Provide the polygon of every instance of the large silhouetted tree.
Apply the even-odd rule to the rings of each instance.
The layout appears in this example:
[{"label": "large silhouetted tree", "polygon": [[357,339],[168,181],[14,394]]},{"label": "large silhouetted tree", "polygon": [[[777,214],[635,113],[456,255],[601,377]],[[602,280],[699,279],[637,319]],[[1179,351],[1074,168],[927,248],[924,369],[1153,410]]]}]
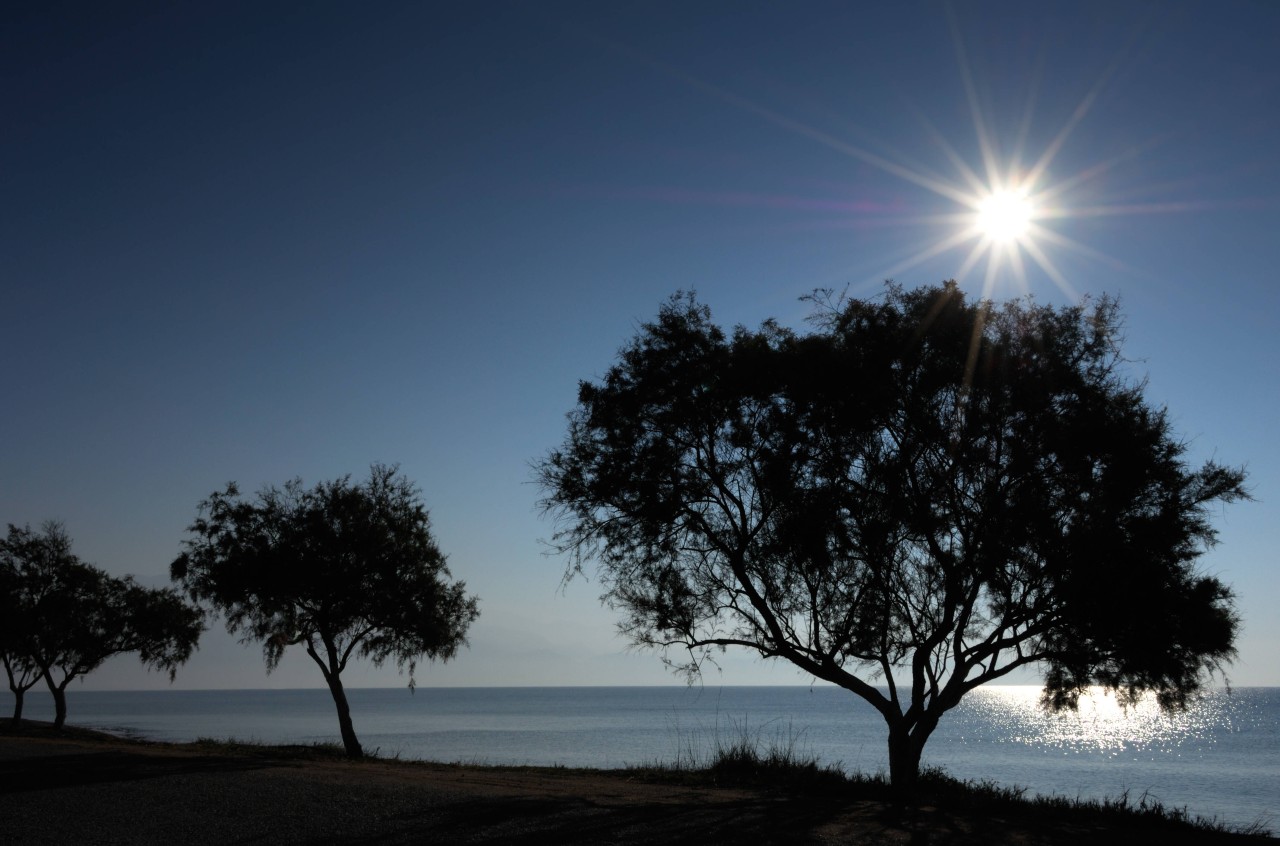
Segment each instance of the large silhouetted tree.
[{"label": "large silhouetted tree", "polygon": [[349,476],[305,489],[299,479],[260,491],[255,498],[242,498],[234,482],[202,502],[184,551],[171,565],[171,575],[195,600],[208,603],[224,615],[228,631],[262,643],[268,671],[276,667],[288,645],[301,644],[319,667],[335,700],[343,742],[349,757],[362,757],[340,675],[354,655],[379,665],[389,659],[408,672],[411,690],[418,658],[449,660],[464,643],[467,627],[478,615],[476,599],[466,596],[463,582],[450,582],[446,559],[435,543],[418,489],[393,467],[374,465],[367,481],[353,484]]},{"label": "large silhouetted tree", "polygon": [[1071,708],[1087,685],[1100,684],[1130,701],[1152,690],[1165,707],[1178,707],[1231,657],[1238,623],[1229,588],[1196,570],[1197,557],[1215,540],[1210,507],[1245,497],[1243,472],[1210,463],[1191,468],[1163,410],[1145,402],[1143,386],[1123,377],[1117,307],[1112,299],[1059,310],[1025,300],[999,305],[969,302],[954,283],[909,292],[893,285],[874,302],[816,294],[810,332],[795,332],[771,323],[724,333],[692,296],[678,295],[627,345],[601,381],[581,383],[566,441],[537,466],[546,510],[558,520],[553,544],[569,556],[569,576],[596,560],[610,604],[624,614],[620,628],[638,645],[687,650],[676,666],[693,677],[710,651],[736,645],[785,661],[868,700],[887,720],[891,781],[901,789],[914,785],[924,744],[943,714],[974,688],[1030,664],[1044,669],[1046,706]]},{"label": "large silhouetted tree", "polygon": [[202,614],[171,589],[148,589],[136,583],[132,577],[117,578],[79,559],[71,550],[71,540],[60,524],[49,522],[38,531],[9,525],[7,537],[0,541],[0,587],[5,588],[5,621],[0,626],[5,669],[16,700],[14,720],[21,718],[23,692],[43,677],[55,701],[55,727],[62,727],[67,715],[66,690],[72,681],[93,671],[111,656],[136,652],[144,665],[167,672],[172,680],[178,667],[190,657],[203,630]]}]

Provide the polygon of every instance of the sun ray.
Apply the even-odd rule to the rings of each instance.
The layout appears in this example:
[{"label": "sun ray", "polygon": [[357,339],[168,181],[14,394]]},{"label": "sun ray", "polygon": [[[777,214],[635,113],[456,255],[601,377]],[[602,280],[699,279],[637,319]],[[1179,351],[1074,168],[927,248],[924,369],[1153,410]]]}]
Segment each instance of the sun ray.
[{"label": "sun ray", "polygon": [[1033,184],[1039,181],[1065,143],[1069,135],[1090,110],[1100,91],[1101,81],[1094,89],[1087,93],[1066,123],[1049,144],[1036,162],[1027,172],[1027,180]]},{"label": "sun ray", "polygon": [[1022,158],[1031,131],[1040,84],[1043,78],[1046,59],[1045,53],[1041,52],[1038,57],[1033,71],[1030,75],[1028,95],[1011,156],[1010,168],[1015,171],[1022,170]]},{"label": "sun ray", "polygon": [[969,166],[954,148],[935,127],[922,112],[913,109],[918,120],[923,126],[930,138],[943,153],[973,192],[975,196],[980,194],[987,189],[987,185]]},{"label": "sun ray", "polygon": [[936,256],[946,252],[972,239],[973,235],[968,232],[961,232],[921,249],[906,260],[892,267],[883,273],[885,277],[892,278],[901,272],[916,266]]},{"label": "sun ray", "polygon": [[1029,291],[1029,283],[1022,255],[1022,249],[1011,249],[1009,252],[1009,262],[1013,272],[1014,276],[1017,280],[1020,288],[1023,292]]},{"label": "sun ray", "polygon": [[[955,184],[923,163],[907,155],[900,147],[882,139],[863,127],[854,126],[852,130],[862,136],[864,140],[873,144],[885,153],[885,159],[913,172],[923,179],[930,179],[939,184],[950,186],[954,191],[963,191],[962,187]],[[970,184],[971,188],[980,187],[981,182]],[[965,174],[957,170],[961,177],[962,181],[966,179]],[[956,199],[953,195],[948,199]],[[913,111],[918,111],[909,106]]]},{"label": "sun ray", "polygon": [[1001,264],[1001,253],[1004,249],[998,244],[993,244],[987,253],[987,263],[982,286],[982,299],[992,299],[998,274]]},{"label": "sun ray", "polygon": [[[1004,148],[986,115],[992,108],[979,84],[955,9],[949,1],[944,6],[958,68],[958,77],[976,138],[979,163],[971,163],[920,109],[907,106],[952,172],[933,169],[859,126],[843,126],[858,143],[665,63],[624,44],[595,36],[589,37],[709,97],[795,135],[824,146],[957,205],[959,212],[898,214],[902,200],[881,204],[747,192],[701,194],[680,189],[638,192],[653,199],[739,205],[766,205],[802,211],[850,213],[838,222],[809,220],[805,226],[882,227],[927,226],[953,228],[950,234],[917,247],[891,248],[881,278],[892,277],[955,249],[965,253],[955,278],[965,280],[982,265],[980,288],[984,297],[992,296],[1005,273],[1020,290],[1031,291],[1031,268],[1038,268],[1066,297],[1078,294],[1048,249],[1065,250],[1131,274],[1137,271],[1044,225],[1048,221],[1130,215],[1189,213],[1233,205],[1201,200],[1119,201],[1113,188],[1100,203],[1094,182],[1168,138],[1159,135],[1059,179],[1049,173],[1080,125],[1091,115],[1126,63],[1135,60],[1134,46],[1155,13],[1137,26],[1036,157],[1028,151],[1048,55],[1039,51],[1012,140]],[[1087,191],[1094,194],[1089,205],[1076,202]],[[1152,197],[1151,186],[1141,187],[1146,198]]]},{"label": "sun ray", "polygon": [[1106,205],[1082,207],[1061,210],[1056,216],[1067,218],[1082,218],[1180,213],[1209,210],[1217,207],[1216,204],[1203,201],[1173,201],[1162,203],[1140,203],[1121,205]]},{"label": "sun ray", "polygon": [[1033,183],[1038,182],[1051,163],[1057,156],[1069,136],[1090,111],[1097,100],[1119,69],[1141,31],[1140,27],[1134,31],[1127,42],[1116,53],[1097,81],[1077,105],[1066,122],[1043,152],[1037,162],[1028,172],[1028,179]]},{"label": "sun ray", "polygon": [[1108,159],[1093,164],[1074,175],[1055,180],[1052,184],[1046,186],[1041,193],[1045,201],[1067,194],[1078,187],[1098,178],[1122,163],[1135,159],[1164,141],[1166,136],[1158,136],[1143,144],[1135,145],[1129,149]]},{"label": "sun ray", "polygon": [[[985,327],[982,310],[980,308],[976,314],[975,324],[971,335],[962,384],[966,395],[972,385],[982,338]],[[989,295],[984,285],[984,299],[990,299]]]},{"label": "sun ray", "polygon": [[666,75],[676,79],[725,103],[755,115],[775,125],[822,144],[947,198],[963,203],[968,198],[963,190],[943,180],[928,177],[834,136],[829,133],[781,113],[671,66],[627,45],[592,35],[594,40],[629,56]]},{"label": "sun ray", "polygon": [[991,246],[986,237],[980,237],[977,241],[967,257],[956,274],[956,279],[962,279],[966,277],[973,268],[989,250]]},{"label": "sun ray", "polygon": [[945,9],[960,70],[960,74],[966,94],[986,173],[987,185],[993,185],[999,180],[999,170],[993,143],[989,138],[985,119],[982,114],[958,22],[951,4],[947,2]]},{"label": "sun ray", "polygon": [[1037,233],[1037,238],[1057,247],[1071,251],[1121,272],[1132,275],[1145,276],[1146,274],[1138,269],[1068,237],[1047,228],[1041,228]]},{"label": "sun ray", "polygon": [[1027,240],[1022,246],[1035,262],[1063,293],[1072,299],[1079,299],[1080,295],[1065,277],[1061,273],[1039,246],[1033,240]]}]

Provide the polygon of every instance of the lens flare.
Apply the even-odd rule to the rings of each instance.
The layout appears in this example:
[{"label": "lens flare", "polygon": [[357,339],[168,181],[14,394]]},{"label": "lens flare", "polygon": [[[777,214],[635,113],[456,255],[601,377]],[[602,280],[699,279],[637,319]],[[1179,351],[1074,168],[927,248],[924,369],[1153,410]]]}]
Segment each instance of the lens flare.
[{"label": "lens flare", "polygon": [[[925,190],[952,204],[948,211],[929,205],[913,215],[908,204],[770,196],[745,192],[702,194],[686,191],[655,193],[664,200],[743,204],[764,204],[851,211],[852,216],[835,222],[841,226],[922,226],[936,232],[875,259],[875,271],[862,275],[868,285],[890,278],[951,252],[964,254],[956,270],[946,274],[963,283],[980,276],[977,292],[984,298],[995,297],[1007,282],[1025,294],[1033,291],[1028,271],[1037,269],[1071,301],[1081,296],[1056,262],[1070,253],[1126,273],[1138,273],[1136,269],[1064,234],[1055,222],[1103,216],[1196,212],[1211,207],[1203,202],[1112,203],[1099,193],[1102,177],[1160,140],[1158,136],[1063,177],[1050,171],[1075,129],[1089,116],[1097,100],[1129,58],[1130,45],[1120,49],[1036,156],[1026,147],[1037,98],[1035,85],[1029,91],[1020,130],[1010,139],[1001,139],[985,112],[955,12],[945,5],[962,85],[977,140],[977,156],[963,154],[950,135],[936,127],[923,112],[915,111],[921,126],[953,171],[939,170],[934,162],[914,160],[896,146],[876,139],[873,133],[854,128],[871,146],[853,142],[845,132],[832,131],[691,74],[624,44],[606,40],[604,44],[722,103]],[[1088,193],[1090,205],[1078,204],[1077,198]]]}]

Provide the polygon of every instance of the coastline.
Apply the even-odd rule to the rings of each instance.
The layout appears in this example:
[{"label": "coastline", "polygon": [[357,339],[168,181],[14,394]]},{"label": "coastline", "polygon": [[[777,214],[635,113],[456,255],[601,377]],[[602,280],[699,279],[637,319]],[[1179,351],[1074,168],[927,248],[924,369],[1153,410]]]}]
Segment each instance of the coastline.
[{"label": "coastline", "polygon": [[98,843],[354,842],[587,843],[910,843],[971,844],[996,842],[1033,844],[1118,843],[1155,836],[1165,843],[1276,843],[1266,836],[1204,830],[1139,816],[1105,815],[1078,809],[1048,809],[1028,803],[998,806],[934,796],[901,805],[854,787],[834,793],[717,784],[705,774],[652,770],[587,770],[562,768],[473,766],[378,759],[350,762],[327,747],[190,743],[172,744],[133,740],[72,727],[58,733],[46,724],[25,721],[17,730],[6,720],[0,727],[0,812],[7,840],[17,843],[93,842]]},{"label": "coastline", "polygon": [[[387,757],[481,764],[611,769],[666,762],[696,766],[709,762],[716,749],[746,737],[763,749],[780,747],[841,769],[850,777],[879,775],[888,771],[883,718],[838,688],[677,685],[655,687],[507,688],[351,689],[349,699],[361,743]],[[1053,716],[1038,708],[1039,687],[1000,686],[976,691],[941,723],[926,747],[926,766],[940,767],[956,779],[1027,788],[1028,795],[1100,802],[1126,795],[1238,826],[1277,824],[1277,721],[1280,717],[1280,688],[1237,688],[1231,696],[1215,690],[1183,714],[1169,715],[1148,703],[1125,712],[1108,699],[1084,703],[1078,713]],[[110,733],[179,744],[205,738],[267,744],[311,744],[338,740],[333,701],[327,690],[310,688],[233,691],[76,691],[70,703],[71,722]],[[29,718],[53,720],[52,704],[37,697],[26,702]]]}]

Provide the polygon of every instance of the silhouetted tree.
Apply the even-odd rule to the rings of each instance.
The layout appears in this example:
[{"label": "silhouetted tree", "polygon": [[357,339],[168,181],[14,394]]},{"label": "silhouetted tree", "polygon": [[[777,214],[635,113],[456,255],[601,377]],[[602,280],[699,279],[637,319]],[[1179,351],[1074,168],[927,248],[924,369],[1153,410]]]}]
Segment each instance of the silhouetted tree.
[{"label": "silhouetted tree", "polygon": [[1120,320],[1113,300],[1054,310],[1029,301],[970,303],[953,283],[909,292],[891,284],[876,302],[814,294],[813,331],[798,334],[772,322],[726,335],[692,295],[678,295],[626,346],[600,383],[582,382],[565,443],[537,465],[546,512],[557,518],[556,548],[569,555],[568,579],[596,559],[610,605],[624,613],[620,629],[639,645],[688,650],[676,668],[694,677],[710,651],[736,645],[789,662],[870,702],[887,721],[891,781],[902,790],[915,785],[923,746],[941,717],[970,691],[1026,664],[1045,671],[1044,705],[1072,708],[1085,687],[1096,683],[1131,701],[1152,690],[1164,707],[1177,707],[1232,656],[1238,622],[1228,587],[1195,571],[1197,557],[1215,538],[1209,507],[1245,497],[1244,472],[1210,463],[1191,469],[1166,419],[1120,371]]},{"label": "silhouetted tree", "polygon": [[25,693],[41,680],[42,674],[30,657],[27,642],[33,628],[31,604],[26,585],[7,558],[3,550],[4,541],[0,541],[0,662],[4,667],[9,687],[14,696],[13,723],[18,723],[22,718]]},{"label": "silhouetted tree", "polygon": [[13,615],[3,626],[5,641],[5,666],[15,698],[15,719],[21,718],[21,696],[39,677],[45,680],[55,702],[55,727],[61,728],[67,716],[66,690],[72,680],[92,672],[111,656],[136,652],[147,667],[168,671],[171,681],[178,667],[189,658],[203,629],[200,610],[186,603],[173,589],[148,589],[137,584],[132,577],[117,578],[80,560],[71,550],[71,539],[60,525],[50,521],[39,531],[9,525],[8,535],[0,544],[0,579],[10,591],[5,602]]},{"label": "silhouetted tree", "polygon": [[202,502],[184,551],[171,565],[171,575],[195,600],[209,603],[224,615],[228,631],[262,643],[268,672],[276,667],[288,645],[301,644],[320,668],[335,702],[343,741],[349,757],[362,757],[340,676],[354,654],[380,665],[388,659],[408,671],[411,690],[418,658],[449,660],[464,643],[467,627],[478,615],[476,599],[465,596],[463,582],[450,583],[446,559],[434,541],[418,489],[392,467],[373,465],[368,481],[353,485],[349,476],[306,489],[298,478],[280,488],[266,487],[253,499],[242,499],[234,482]]}]

